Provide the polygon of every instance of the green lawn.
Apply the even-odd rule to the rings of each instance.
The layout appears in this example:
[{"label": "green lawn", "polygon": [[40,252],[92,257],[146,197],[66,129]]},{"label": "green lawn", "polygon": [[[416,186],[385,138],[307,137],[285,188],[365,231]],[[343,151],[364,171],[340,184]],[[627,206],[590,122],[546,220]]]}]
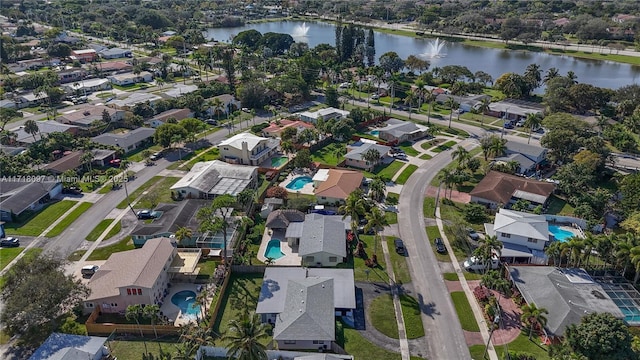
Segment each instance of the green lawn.
[{"label": "green lawn", "polygon": [[409,178],[418,168],[418,166],[411,164],[409,164],[400,174],[397,178],[395,182],[398,184],[405,184],[406,182]]},{"label": "green lawn", "polygon": [[314,162],[318,162],[329,165],[334,166],[341,162],[343,158],[336,155],[340,149],[345,149],[346,145],[343,143],[330,143],[324,147],[315,151],[311,155],[311,157]]},{"label": "green lawn", "polygon": [[197,276],[197,279],[206,281],[212,278],[218,263],[212,259],[205,258],[201,258],[198,263],[198,267],[200,268],[199,272]]},{"label": "green lawn", "polygon": [[428,154],[423,154],[418,157],[423,160],[428,160],[432,159],[432,156]]},{"label": "green lawn", "polygon": [[131,236],[127,236],[127,237],[117,243],[108,246],[96,248],[90,255],[87,260],[106,260],[113,253],[129,250],[131,250],[135,248],[131,239]]},{"label": "green lawn", "polygon": [[[257,273],[255,274],[232,274],[225,292],[222,299],[220,310],[213,325],[213,330],[219,334],[224,335],[228,328],[229,321],[233,319],[238,319],[250,309],[252,311],[256,308],[262,282],[263,278],[262,274]],[[270,338],[260,341],[264,344],[269,343],[272,339]],[[218,346],[224,346],[227,342],[221,341],[216,344]]]},{"label": "green lawn", "polygon": [[[379,359],[392,360],[401,360],[401,355],[398,353],[392,352],[373,344],[361,335],[359,331],[344,326],[344,340],[343,347],[349,355],[353,355],[355,360]],[[413,355],[410,359],[414,360]]]},{"label": "green lawn", "polygon": [[[529,340],[528,336],[528,332],[524,331],[518,336],[515,340],[508,344],[508,351],[523,352],[528,353],[533,355],[536,360],[546,360],[550,359],[547,348],[543,346],[539,345],[541,343],[541,339],[537,336],[532,337],[532,340]],[[496,351],[499,357],[503,359],[507,348],[506,346],[496,346]]]},{"label": "green lawn", "polygon": [[94,204],[87,202],[83,202],[63,219],[51,230],[46,234],[46,237],[54,237],[59,235],[79,217]]},{"label": "green lawn", "polygon": [[[365,265],[365,260],[356,256],[353,260],[353,264],[347,263],[342,265],[341,267],[350,267],[354,268],[354,277],[356,281],[367,281],[388,283],[388,276],[386,272],[386,265],[380,244],[378,244],[377,251],[377,256],[378,266],[375,268],[370,268]],[[360,240],[363,241],[367,256],[371,257],[374,253],[374,235],[359,235]],[[367,277],[367,270],[369,274]]]},{"label": "green lawn", "polygon": [[7,223],[4,225],[7,236],[8,235],[38,236],[54,222],[58,219],[72,207],[77,203],[75,201],[67,200],[61,200],[48,206],[33,216],[20,223]]},{"label": "green lawn", "polygon": [[435,146],[440,144],[443,142],[445,142],[445,139],[440,138],[436,138],[429,141],[424,142],[421,144],[421,148],[425,150],[428,150]]},{"label": "green lawn", "polygon": [[435,208],[436,210],[435,202],[435,198],[427,197],[424,199],[423,208],[423,213],[424,217],[428,218],[432,218],[435,217]]},{"label": "green lawn", "polygon": [[400,294],[400,301],[402,309],[406,332],[408,339],[414,339],[422,337],[425,335],[424,328],[421,317],[421,313],[422,313],[419,302],[414,298],[410,296],[405,294]]},{"label": "green lawn", "polygon": [[[404,166],[403,162],[396,160],[389,164],[377,167],[374,170],[374,174],[375,174],[385,179],[391,180],[396,173]],[[373,176],[367,176],[370,177],[375,177]],[[366,174],[369,175],[371,174]]]},{"label": "green lawn", "polygon": [[547,212],[548,214],[559,215],[574,215],[574,208],[567,202],[563,199],[555,195],[551,195],[551,197]]},{"label": "green lawn", "polygon": [[[138,208],[152,209],[160,203],[170,203],[174,202],[171,196],[172,192],[170,188],[181,179],[177,177],[164,177],[160,182],[153,186],[152,190],[145,194],[135,206]],[[130,198],[133,200],[134,198]]]},{"label": "green lawn", "polygon": [[389,225],[398,223],[398,217],[397,213],[389,211],[385,211],[385,217]]},{"label": "green lawn", "polygon": [[[469,182],[465,182],[463,186],[469,186],[474,181],[476,185],[484,176],[478,171],[472,178]],[[482,152],[481,147],[475,147],[469,151],[470,157],[474,157]],[[442,180],[439,179],[439,175],[442,170],[431,180],[430,185],[434,186],[438,186]],[[444,168],[451,170],[455,169],[458,165],[458,160],[453,160]],[[484,160],[481,156],[480,159],[482,164]]]},{"label": "green lawn", "polygon": [[480,330],[478,325],[475,319],[470,305],[463,291],[457,291],[450,294],[452,299],[461,324],[463,330],[474,332],[479,332]]},{"label": "green lawn", "polygon": [[217,148],[212,148],[204,153],[198,156],[198,157],[191,160],[184,166],[189,169],[198,162],[202,162],[215,160],[219,159],[219,149]]},{"label": "green lawn", "polygon": [[386,237],[387,247],[388,245],[392,265],[395,276],[396,282],[402,284],[406,283],[411,282],[411,276],[408,269],[408,265],[405,256],[398,254],[395,250],[394,241],[395,237]]},{"label": "green lawn", "polygon": [[413,148],[412,143],[408,142],[404,142],[398,145],[408,156],[418,156],[420,153],[416,150]]},{"label": "green lawn", "polygon": [[391,294],[382,294],[374,299],[368,309],[373,327],[390,338],[399,339],[398,328],[394,310],[393,300]]},{"label": "green lawn", "polygon": [[[164,178],[165,177],[159,176],[154,176],[149,180],[134,191],[129,194],[129,200],[132,201],[142,195],[143,192],[147,190],[152,186]],[[128,203],[126,198],[115,207],[119,209],[124,209],[128,207]]]},{"label": "green lawn", "polygon": [[7,265],[9,263],[19,255],[24,249],[24,247],[17,247],[15,248],[0,248],[0,270],[4,269]]},{"label": "green lawn", "polygon": [[[115,219],[104,219],[87,235],[86,240],[89,241],[96,241],[99,237],[109,226]],[[116,234],[121,230],[121,224],[119,220],[118,223],[115,225],[113,227],[105,237],[103,240],[107,240],[112,237]]]},{"label": "green lawn", "polygon": [[[123,359],[140,359],[142,355],[145,351],[145,347],[143,341],[137,340],[115,340],[109,342],[108,346],[111,350],[111,354],[114,358]],[[162,348],[162,351],[167,353],[174,354],[176,351],[176,347],[177,343],[173,342],[157,341],[146,339],[146,345],[149,353],[155,355],[157,359],[160,352],[159,348]]]},{"label": "green lawn", "polygon": [[442,236],[437,226],[427,226],[426,228],[426,232],[430,243],[435,255],[438,260],[438,261],[447,262],[451,262],[451,259],[448,253],[443,254],[436,252],[433,243],[434,245],[435,238],[439,237],[443,237]]},{"label": "green lawn", "polygon": [[432,152],[439,153],[450,149],[457,144],[457,142],[452,140],[451,140],[449,141],[448,141],[431,149]]},{"label": "green lawn", "polygon": [[[469,281],[470,280],[479,280],[483,279],[481,274],[473,273],[465,271],[464,274],[465,279]],[[444,280],[451,281],[459,281],[458,275],[455,273],[444,273],[443,276]]]}]

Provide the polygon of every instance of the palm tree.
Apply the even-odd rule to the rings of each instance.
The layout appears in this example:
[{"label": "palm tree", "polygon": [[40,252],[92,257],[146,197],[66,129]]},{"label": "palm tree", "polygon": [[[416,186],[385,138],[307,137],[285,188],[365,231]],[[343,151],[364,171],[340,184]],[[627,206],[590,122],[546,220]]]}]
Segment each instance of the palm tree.
[{"label": "palm tree", "polygon": [[210,106],[213,107],[214,111],[214,112],[216,115],[218,123],[220,120],[220,114],[224,108],[224,104],[221,99],[216,97],[210,102]]},{"label": "palm tree", "polygon": [[92,163],[94,159],[94,155],[93,152],[89,151],[84,151],[80,157],[80,163],[83,164],[88,171],[91,171],[92,167]]},{"label": "palm tree", "polygon": [[446,190],[451,187],[452,190],[452,186],[454,183],[454,173],[448,168],[443,168],[439,173],[437,177],[445,186],[445,199],[446,197]]},{"label": "palm tree", "polygon": [[570,237],[567,241],[563,243],[562,256],[568,256],[569,260],[568,263],[575,267],[580,267],[580,261],[582,257],[582,252],[585,246],[583,241],[579,238],[575,237]]},{"label": "palm tree", "polygon": [[343,213],[343,221],[347,216],[351,216],[351,229],[352,233],[356,234],[359,221],[361,215],[365,213],[365,208],[364,195],[362,190],[358,188],[356,190],[349,194],[345,201],[344,205],[339,207],[339,212]]},{"label": "palm tree", "polygon": [[505,154],[507,149],[506,143],[507,141],[496,136],[492,136],[492,139],[489,148],[489,156],[496,158]]},{"label": "palm tree", "polygon": [[419,78],[415,80],[415,84],[416,88],[414,91],[417,97],[418,104],[417,108],[417,112],[420,113],[421,107],[424,100],[425,93],[426,89],[423,87],[426,85],[425,81]]},{"label": "palm tree", "polygon": [[411,121],[412,108],[413,104],[418,97],[413,91],[409,91],[411,92],[408,92],[404,100],[404,104],[409,106],[409,118]]},{"label": "palm tree", "polygon": [[546,74],[544,77],[543,81],[545,84],[549,82],[550,80],[559,76],[559,72],[557,68],[553,67],[548,69]]},{"label": "palm tree", "polygon": [[372,198],[377,201],[381,201],[384,198],[386,187],[385,181],[381,178],[380,177],[376,177],[371,183],[369,186],[371,195]]},{"label": "palm tree", "polygon": [[256,115],[256,111],[255,109],[251,109],[250,113],[252,117],[253,124],[254,126],[256,125],[255,121]]},{"label": "palm tree", "polygon": [[491,261],[496,255],[499,259],[503,245],[502,242],[498,240],[497,236],[485,236],[485,238],[479,242],[479,245],[474,252],[475,255],[486,264],[486,270],[489,270],[491,265]]},{"label": "palm tree", "polygon": [[227,355],[230,359],[234,358],[238,360],[267,360],[266,347],[259,341],[265,339],[269,336],[267,332],[268,325],[261,322],[257,314],[252,313],[239,320],[231,320],[229,323],[229,332],[222,338],[229,342]]},{"label": "palm tree", "polygon": [[231,225],[229,221],[236,201],[235,197],[229,194],[225,194],[217,197],[212,201],[210,206],[199,209],[196,215],[197,219],[201,222],[200,229],[203,232],[210,232],[214,234],[221,230],[223,234],[223,261],[226,268],[228,266],[227,255],[227,244],[228,230]]},{"label": "palm tree", "polygon": [[142,308],[142,316],[149,319],[153,328],[155,337],[157,340],[158,336],[157,331],[155,325],[156,325],[156,321],[159,320],[160,307],[156,304],[151,304],[153,305],[147,305]]},{"label": "palm tree", "polygon": [[631,264],[635,266],[635,274],[633,282],[635,284],[633,285],[637,284],[638,280],[640,277],[640,246],[636,246],[631,249],[630,254],[630,260]]},{"label": "palm tree", "polygon": [[191,239],[193,235],[193,231],[190,228],[186,227],[181,227],[176,230],[175,235],[176,240],[178,241],[178,245],[182,246],[184,245],[184,241],[188,239]]},{"label": "palm tree", "polygon": [[527,114],[527,116],[523,126],[528,129],[528,145],[530,142],[531,136],[534,129],[540,126],[542,122],[542,118],[536,113],[529,113],[531,114]]},{"label": "palm tree", "polygon": [[[615,248],[614,252],[616,263],[618,269],[622,268],[622,276],[624,277],[626,273],[627,268],[631,263],[630,259],[631,257],[631,250],[638,245],[636,243],[634,237],[630,236],[623,235],[621,236],[615,236],[614,247]],[[629,233],[626,234],[629,235]]]},{"label": "palm tree", "polygon": [[471,158],[469,151],[468,151],[463,147],[459,145],[458,145],[456,149],[451,153],[451,156],[452,160],[457,160],[458,162],[458,169],[461,169],[465,167],[468,162]]},{"label": "palm tree", "polygon": [[577,76],[572,70],[568,71],[566,77],[572,84],[576,84],[577,82]]},{"label": "palm tree", "polygon": [[371,163],[372,169],[379,162],[380,158],[380,153],[378,150],[371,148],[361,155],[362,159],[367,162],[367,164]]},{"label": "palm tree", "polygon": [[125,314],[125,318],[128,320],[135,320],[136,323],[139,329],[141,338],[143,338],[143,342],[145,349],[145,353],[148,353],[147,344],[146,346],[146,341],[144,341],[144,335],[141,328],[139,320],[144,311],[141,305],[139,304],[134,304],[136,305],[131,305],[127,306]]},{"label": "palm tree", "polygon": [[553,260],[553,265],[556,266],[561,266],[562,259],[561,257],[562,247],[562,243],[558,241],[554,241],[545,248],[545,254],[552,258]]},{"label": "palm tree", "polygon": [[453,115],[454,108],[458,108],[458,104],[453,97],[449,97],[446,101],[445,104],[450,110],[449,120],[449,124],[448,127],[451,128],[452,115]]},{"label": "palm tree", "polygon": [[31,119],[25,121],[24,126],[24,131],[28,134],[32,135],[35,143],[36,139],[35,135],[39,132],[39,128],[35,120]]},{"label": "palm tree", "polygon": [[428,114],[427,123],[430,124],[430,118],[431,110],[436,99],[436,95],[429,91],[426,91],[424,95],[424,102],[427,103],[428,103]]},{"label": "palm tree", "polygon": [[266,266],[267,266],[271,265],[275,263],[275,259],[272,257],[267,257],[265,261],[264,262]]},{"label": "palm tree", "polygon": [[377,255],[377,250],[378,242],[380,237],[379,233],[384,227],[389,225],[386,217],[384,213],[380,208],[376,207],[372,207],[371,211],[365,216],[368,222],[365,226],[365,232],[369,232],[372,228],[375,232],[374,239],[374,255],[378,256]]},{"label": "palm tree", "polygon": [[208,294],[205,287],[196,297],[195,302],[195,304],[199,305],[201,309],[201,312],[202,318],[206,320],[208,311],[207,312]]},{"label": "palm tree", "polygon": [[490,109],[491,98],[487,97],[483,98],[477,109],[481,114],[481,127],[483,127],[486,114]]},{"label": "palm tree", "polygon": [[550,313],[544,308],[539,308],[533,303],[523,306],[522,309],[521,320],[524,324],[529,325],[529,340],[531,340],[533,332],[535,325],[539,325],[542,327],[546,326],[547,321],[547,317],[545,315]]}]

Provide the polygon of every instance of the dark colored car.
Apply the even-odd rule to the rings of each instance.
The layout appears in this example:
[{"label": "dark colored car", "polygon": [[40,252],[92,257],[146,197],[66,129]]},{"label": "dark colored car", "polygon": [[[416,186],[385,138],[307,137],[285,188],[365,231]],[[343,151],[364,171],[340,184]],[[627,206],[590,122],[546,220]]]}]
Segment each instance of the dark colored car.
[{"label": "dark colored car", "polygon": [[137,215],[138,219],[152,219],[155,217],[152,210],[141,210],[137,212]]},{"label": "dark colored car", "polygon": [[504,124],[504,128],[509,129],[514,129],[514,125],[510,122],[508,122]]},{"label": "dark colored car", "polygon": [[446,248],[442,239],[440,238],[435,238],[435,243],[436,251],[439,253],[446,253]]},{"label": "dark colored car", "polygon": [[402,240],[398,238],[397,237],[394,241],[395,251],[399,254],[403,255],[406,254],[406,250],[404,246],[404,244]]},{"label": "dark colored car", "polygon": [[479,235],[476,231],[472,229],[468,229],[469,237],[473,240],[479,240],[480,236]]},{"label": "dark colored car", "polygon": [[20,245],[19,239],[17,238],[12,237],[8,237],[6,238],[1,240],[0,243],[0,247],[19,247]]},{"label": "dark colored car", "polygon": [[65,194],[80,195],[82,194],[82,190],[79,187],[73,186],[69,187],[67,187],[62,189],[62,193]]}]

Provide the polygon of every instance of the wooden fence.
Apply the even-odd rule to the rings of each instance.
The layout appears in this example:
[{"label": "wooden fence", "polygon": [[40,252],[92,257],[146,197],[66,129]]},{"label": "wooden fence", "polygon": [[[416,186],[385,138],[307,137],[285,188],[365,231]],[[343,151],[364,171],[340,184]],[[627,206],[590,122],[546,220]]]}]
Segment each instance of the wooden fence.
[{"label": "wooden fence", "polygon": [[222,300],[230,279],[232,271],[232,268],[230,267],[221,286],[218,288],[216,288],[217,294],[215,303],[210,311],[211,318],[209,324],[209,328],[213,327],[214,324],[221,306]]},{"label": "wooden fence", "polygon": [[113,333],[120,334],[129,334],[140,335],[141,332],[144,336],[167,335],[180,335],[180,328],[172,325],[148,325],[126,324],[104,323],[96,323],[101,308],[97,306],[87,320],[85,324],[87,330],[87,334],[91,336],[108,336]]}]

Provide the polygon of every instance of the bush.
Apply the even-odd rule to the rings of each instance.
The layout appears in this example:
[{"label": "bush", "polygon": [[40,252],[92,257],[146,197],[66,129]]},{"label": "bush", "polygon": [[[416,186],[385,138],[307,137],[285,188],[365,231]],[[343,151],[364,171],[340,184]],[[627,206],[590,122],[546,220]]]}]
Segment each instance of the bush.
[{"label": "bush", "polygon": [[508,351],[508,357],[506,353],[503,359],[518,360],[536,360],[536,356],[532,354],[525,352]]},{"label": "bush", "polygon": [[483,205],[472,203],[466,205],[463,211],[465,220],[471,223],[483,223],[487,217],[486,213],[486,209]]},{"label": "bush", "polygon": [[482,304],[487,304],[493,295],[489,289],[483,286],[479,286],[475,288],[474,287],[473,291],[475,298]]},{"label": "bush", "polygon": [[264,122],[266,123],[257,124],[252,126],[251,127],[250,129],[252,133],[257,134],[261,133],[263,129],[264,129],[270,125],[268,122]]},{"label": "bush", "polygon": [[266,193],[266,197],[271,198],[277,198],[286,200],[288,196],[288,193],[286,189],[282,187],[278,186],[274,186],[267,189]]}]

